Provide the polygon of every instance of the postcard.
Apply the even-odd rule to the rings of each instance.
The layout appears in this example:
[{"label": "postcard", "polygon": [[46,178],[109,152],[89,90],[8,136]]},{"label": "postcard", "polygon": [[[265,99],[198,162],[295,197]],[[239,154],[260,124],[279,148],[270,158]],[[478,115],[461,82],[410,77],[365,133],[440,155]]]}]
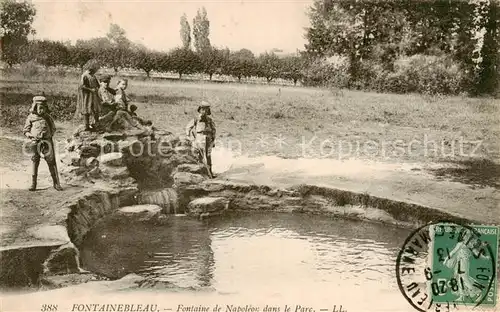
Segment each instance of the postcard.
[{"label": "postcard", "polygon": [[176,1],[0,0],[0,102],[0,311],[10,312],[281,312],[498,311],[500,196],[500,70],[500,2],[494,1],[214,0]]}]

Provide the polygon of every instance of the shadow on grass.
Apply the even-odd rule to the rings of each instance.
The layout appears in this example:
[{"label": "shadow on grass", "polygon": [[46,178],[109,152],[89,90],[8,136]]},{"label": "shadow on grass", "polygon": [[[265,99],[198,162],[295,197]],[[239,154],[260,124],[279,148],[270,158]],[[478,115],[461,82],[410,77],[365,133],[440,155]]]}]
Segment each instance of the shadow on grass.
[{"label": "shadow on grass", "polygon": [[451,163],[460,165],[462,168],[447,168],[431,169],[430,171],[437,177],[449,179],[454,182],[459,182],[473,186],[486,187],[492,187],[500,190],[500,165],[490,160],[484,159],[478,159],[476,160],[455,161]]}]

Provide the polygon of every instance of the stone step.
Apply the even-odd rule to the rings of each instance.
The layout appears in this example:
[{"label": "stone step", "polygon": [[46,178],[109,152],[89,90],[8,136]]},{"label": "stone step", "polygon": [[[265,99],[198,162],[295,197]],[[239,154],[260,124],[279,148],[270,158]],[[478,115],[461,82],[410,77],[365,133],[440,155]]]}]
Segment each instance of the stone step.
[{"label": "stone step", "polygon": [[222,197],[202,197],[194,200],[189,203],[187,209],[187,215],[192,217],[196,217],[202,219],[207,218],[213,216],[220,215],[226,211],[229,207],[229,199]]},{"label": "stone step", "polygon": [[123,156],[123,154],[119,152],[113,152],[111,153],[103,154],[98,157],[97,160],[98,160],[100,164],[107,166],[115,167],[119,167],[124,165]]},{"label": "stone step", "polygon": [[103,176],[110,179],[115,180],[128,178],[130,175],[128,168],[124,166],[120,167],[116,167],[106,166],[104,165],[99,167],[100,170]]},{"label": "stone step", "polygon": [[206,178],[200,174],[196,174],[187,172],[178,172],[174,174],[173,178],[174,180],[174,184],[177,186],[182,186],[186,185],[197,184],[202,182],[206,180]]},{"label": "stone step", "polygon": [[115,214],[119,216],[137,217],[139,221],[148,221],[159,217],[162,211],[162,207],[155,205],[148,204],[146,205],[140,205],[126,206],[119,209]]},{"label": "stone step", "polygon": [[205,174],[208,172],[207,171],[206,167],[202,164],[182,164],[177,167],[177,171],[180,172],[186,172],[196,174]]}]

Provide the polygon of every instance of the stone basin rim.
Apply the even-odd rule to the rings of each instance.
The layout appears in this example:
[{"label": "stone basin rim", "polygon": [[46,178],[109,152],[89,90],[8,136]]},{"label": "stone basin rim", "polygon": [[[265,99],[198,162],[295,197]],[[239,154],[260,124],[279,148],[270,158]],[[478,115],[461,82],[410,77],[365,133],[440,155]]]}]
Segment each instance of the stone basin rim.
[{"label": "stone basin rim", "polygon": [[[209,197],[218,196],[218,193],[231,191],[238,193],[244,197],[248,195],[248,191],[260,191],[267,194],[272,193],[275,199],[280,200],[284,195],[279,192],[290,194],[299,200],[309,196],[329,197],[346,196],[346,202],[344,206],[359,204],[359,200],[364,198],[369,203],[376,203],[375,207],[369,205],[363,207],[381,210],[380,205],[390,203],[396,207],[403,207],[404,210],[418,212],[426,212],[424,220],[418,219],[423,215],[412,216],[416,222],[405,222],[394,217],[395,223],[343,215],[339,213],[317,209],[280,209],[246,209],[239,207],[233,207],[228,210],[233,212],[264,213],[270,211],[274,213],[298,213],[315,214],[369,222],[388,224],[402,228],[414,228],[422,223],[427,223],[429,219],[448,219],[461,222],[476,222],[473,220],[451,214],[438,209],[423,206],[416,203],[401,201],[373,196],[365,193],[358,193],[344,189],[301,184],[285,188],[275,188],[265,185],[236,182],[232,182],[228,180],[216,179],[206,181],[191,187],[204,189]],[[72,214],[78,213],[78,204],[90,198],[104,200],[98,204],[104,205],[114,201],[108,199],[119,197],[122,190],[129,193],[129,199],[111,206],[107,212],[89,224],[88,231],[100,220],[116,212],[122,207],[139,204],[134,199],[140,191],[129,187],[123,190],[94,188],[91,192],[85,192],[69,201],[60,202],[61,211],[59,217],[65,216],[65,223],[59,225],[64,225],[70,240],[49,240],[18,245],[0,247],[0,259],[5,257],[1,254],[17,251],[28,250],[33,247],[40,248],[48,248],[52,250],[49,254],[48,258],[55,258],[53,253],[63,248],[73,248],[78,257],[82,237],[75,239],[75,235],[69,225],[68,220]],[[73,274],[83,272],[77,259]],[[46,258],[41,260],[40,265],[47,267]],[[239,198],[230,198],[229,202],[233,202]],[[215,189],[210,192],[210,188]],[[56,273],[51,275],[61,275]]]}]

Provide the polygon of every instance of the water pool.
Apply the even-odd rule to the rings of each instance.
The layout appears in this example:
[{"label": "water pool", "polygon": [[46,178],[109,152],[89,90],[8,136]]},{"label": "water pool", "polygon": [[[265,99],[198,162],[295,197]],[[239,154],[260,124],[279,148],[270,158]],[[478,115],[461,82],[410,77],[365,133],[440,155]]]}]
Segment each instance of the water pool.
[{"label": "water pool", "polygon": [[167,281],[183,287],[210,287],[221,293],[237,294],[256,293],[277,297],[294,294],[312,296],[316,294],[333,298],[345,307],[370,308],[375,311],[377,306],[384,311],[404,311],[412,309],[400,293],[396,283],[395,270],[395,260],[400,247],[410,231],[385,225],[310,215],[267,213],[237,214],[219,219],[201,222],[181,217],[170,216],[166,224],[161,225],[114,219],[99,224],[89,232],[81,248],[81,257],[84,268],[114,278],[120,278],[132,272],[159,281]]}]

